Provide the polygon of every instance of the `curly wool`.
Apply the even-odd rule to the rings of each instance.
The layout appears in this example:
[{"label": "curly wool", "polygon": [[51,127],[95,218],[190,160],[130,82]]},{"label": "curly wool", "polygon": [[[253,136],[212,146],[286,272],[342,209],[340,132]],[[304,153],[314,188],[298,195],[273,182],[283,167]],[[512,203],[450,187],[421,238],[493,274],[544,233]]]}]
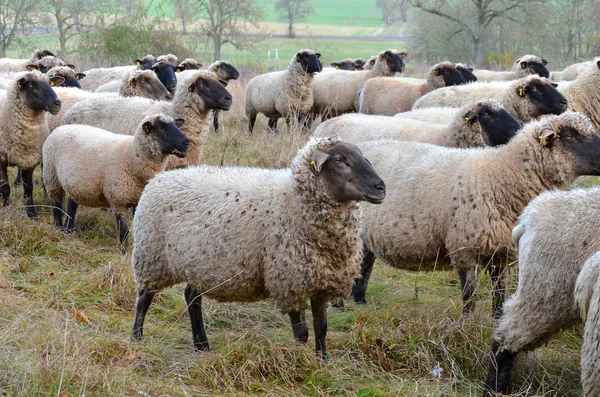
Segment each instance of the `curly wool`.
[{"label": "curly wool", "polygon": [[317,296],[337,297],[348,294],[357,275],[362,254],[361,232],[361,210],[356,202],[338,203],[330,198],[318,175],[312,172],[311,155],[315,149],[325,150],[337,142],[339,138],[313,139],[295,156],[290,169],[274,170],[246,168],[197,167],[161,173],[148,184],[140,200],[134,220],[133,273],[138,286],[145,289],[157,290],[185,281],[193,285],[199,293],[220,301],[257,301],[272,295],[276,305],[284,312],[304,309],[309,298]]}]

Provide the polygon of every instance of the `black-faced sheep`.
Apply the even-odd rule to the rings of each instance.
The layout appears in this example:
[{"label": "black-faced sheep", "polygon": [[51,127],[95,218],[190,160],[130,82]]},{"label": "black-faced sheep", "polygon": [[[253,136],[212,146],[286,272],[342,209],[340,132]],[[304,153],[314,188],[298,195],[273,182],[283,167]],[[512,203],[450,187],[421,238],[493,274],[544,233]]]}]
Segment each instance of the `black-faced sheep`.
[{"label": "black-faced sheep", "polygon": [[466,64],[460,63],[456,63],[455,65],[456,69],[460,72],[463,77],[465,81],[465,83],[468,83],[477,81],[477,77],[473,74],[473,68],[469,68]]},{"label": "black-faced sheep", "polygon": [[534,55],[524,55],[515,62],[511,71],[500,72],[487,70],[474,70],[473,74],[478,77],[478,81],[503,81],[516,80],[534,74],[546,78],[550,78],[550,73],[546,67],[547,61]]},{"label": "black-faced sheep", "polygon": [[159,79],[154,71],[150,70],[135,70],[130,73],[122,80],[115,80],[101,86],[94,92],[115,92],[124,97],[131,97],[135,96],[158,100],[171,100],[172,96]]}]

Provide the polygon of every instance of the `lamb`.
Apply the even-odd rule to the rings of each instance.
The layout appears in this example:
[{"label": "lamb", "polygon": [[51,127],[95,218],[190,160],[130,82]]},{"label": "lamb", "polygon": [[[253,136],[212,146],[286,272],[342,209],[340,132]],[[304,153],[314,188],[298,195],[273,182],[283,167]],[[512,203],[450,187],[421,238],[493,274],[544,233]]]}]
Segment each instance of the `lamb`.
[{"label": "lamb", "polygon": [[184,70],[196,70],[200,69],[203,65],[195,60],[191,58],[187,58],[180,62],[179,64],[176,68],[175,72],[180,72]]},{"label": "lamb", "polygon": [[0,60],[0,73],[8,73],[26,71],[26,66],[34,63],[42,58],[46,56],[54,56],[54,54],[48,50],[39,50],[34,51],[30,59],[24,59],[2,58]]},{"label": "lamb", "polygon": [[79,80],[83,79],[86,75],[83,73],[76,73],[71,67],[67,66],[55,66],[46,72],[46,74],[49,78],[58,77],[56,76],[62,77],[65,81],[60,85],[63,87],[72,87],[81,88]]},{"label": "lamb", "polygon": [[356,142],[384,139],[430,143],[441,146],[466,148],[471,147],[503,145],[508,142],[520,128],[520,124],[495,100],[488,100],[468,105],[456,111],[451,123],[447,125],[430,123],[407,119],[399,119],[382,116],[375,116],[359,114],[348,114],[324,122],[314,131],[314,136],[319,137],[329,136],[336,134],[345,140]]},{"label": "lamb", "polygon": [[66,230],[70,232],[74,227],[74,221],[78,205],[109,208],[115,213],[119,234],[120,252],[125,254],[128,230],[124,217],[128,208],[135,207],[146,184],[158,173],[165,170],[168,155],[173,154],[183,159],[189,147],[189,142],[180,129],[183,120],[160,114],[156,114],[144,118],[133,136],[118,135],[98,128],[82,125],[67,125],[57,128],[48,138],[43,146],[43,182],[48,194],[53,200],[53,215],[57,227],[63,228],[63,205],[65,194],[69,197]]},{"label": "lamb", "polygon": [[454,64],[450,62],[442,62],[433,66],[430,70],[425,80],[418,80],[390,77],[379,77],[368,80],[361,91],[359,100],[360,106],[359,112],[367,114],[377,114],[391,116],[404,111],[409,111],[418,99],[427,93],[442,87],[464,84],[465,81],[461,73],[456,69]]},{"label": "lamb", "polygon": [[[218,79],[227,83],[232,80],[237,80],[240,76],[239,72],[229,61],[225,60],[220,60],[215,62],[208,67],[208,70],[216,74]],[[213,110],[213,125],[216,133],[219,129],[219,124],[218,120],[219,116],[219,110]]]},{"label": "lamb", "polygon": [[279,118],[284,117],[289,124],[292,117],[296,117],[301,123],[313,106],[313,92],[312,87],[314,74],[321,71],[321,66],[318,61],[320,55],[308,49],[304,49],[295,54],[292,58],[286,70],[258,75],[251,79],[246,86],[245,95],[245,113],[249,120],[249,130],[252,134],[257,115],[262,112],[269,120],[268,125],[270,129],[275,130]]},{"label": "lamb", "polygon": [[333,68],[341,70],[346,70],[350,71],[357,70],[363,70],[364,63],[363,65],[358,65],[355,61],[350,58],[345,58],[345,59],[339,62],[334,62],[330,64]]},{"label": "lamb", "polygon": [[135,96],[159,100],[171,100],[172,96],[162,83],[154,72],[150,70],[135,70],[128,74],[126,78],[120,81],[116,80],[105,84],[99,87],[95,92],[117,92],[124,97],[130,97]]},{"label": "lamb", "polygon": [[468,83],[477,81],[477,77],[473,74],[473,68],[469,68],[466,64],[460,63],[455,63],[455,65],[456,69],[460,72],[463,77],[465,81],[465,83]]},{"label": "lamb", "polygon": [[385,184],[356,146],[334,137],[310,140],[293,159],[291,169],[273,170],[253,168],[215,167],[203,166],[161,173],[147,185],[138,204],[133,224],[132,268],[138,291],[133,332],[134,339],[142,339],[144,318],[155,294],[163,288],[186,281],[185,296],[191,321],[194,347],[199,350],[209,350],[202,317],[202,297],[208,297],[221,301],[256,301],[272,297],[276,306],[290,317],[294,337],[305,343],[309,337],[304,315],[306,301],[310,299],[314,320],[316,353],[326,355],[327,303],[330,298],[347,294],[357,273],[362,247],[360,242],[361,212],[357,202],[363,200],[380,204],[385,198]]},{"label": "lamb", "polygon": [[32,191],[32,177],[34,169],[41,162],[41,147],[48,128],[46,117],[46,111],[55,114],[60,110],[61,103],[50,85],[58,85],[64,81],[60,76],[50,79],[38,71],[18,73],[12,86],[7,92],[0,107],[0,167],[0,196],[5,207],[9,204],[10,189],[7,171],[7,166],[18,166],[22,173],[24,197],[26,201],[26,212],[31,219],[37,216],[34,206]]},{"label": "lamb", "polygon": [[209,117],[212,109],[228,110],[232,104],[232,96],[221,84],[213,73],[205,71],[197,71],[194,76],[180,79],[176,93],[172,101],[154,101],[146,98],[130,97],[96,97],[85,100],[74,105],[67,113],[64,120],[64,124],[85,124],[94,126],[116,133],[129,135],[133,134],[144,117],[158,113],[163,113],[175,118],[185,119],[186,123],[182,126],[182,130],[191,143],[191,147],[185,159],[169,158],[167,169],[199,164],[203,148],[209,129]]},{"label": "lamb", "polygon": [[525,55],[518,59],[513,66],[512,71],[507,71],[501,72],[486,70],[474,70],[473,72],[478,79],[478,81],[505,81],[516,80],[531,75],[537,75],[541,77],[548,78],[550,77],[550,73],[546,67],[547,61],[534,55]]},{"label": "lamb", "polygon": [[335,70],[328,72],[322,73],[316,76],[313,83],[313,91],[314,103],[312,107],[312,114],[313,118],[320,115],[324,118],[335,117],[349,112],[358,111],[357,103],[357,96],[359,91],[368,80],[375,77],[386,76],[392,76],[403,71],[404,67],[404,63],[403,59],[407,56],[407,53],[394,50],[382,51],[376,59],[371,70],[355,71],[345,71]]},{"label": "lamb", "polygon": [[[598,371],[592,367],[598,365],[597,327],[598,315],[598,265],[600,242],[597,235],[600,224],[600,211],[598,204],[600,189],[596,187],[588,189],[576,189],[564,192],[554,191],[545,193],[530,202],[524,210],[512,234],[514,242],[519,248],[519,282],[516,291],[504,304],[504,314],[500,319],[492,338],[489,368],[483,387],[490,391],[499,391],[507,395],[512,367],[518,353],[535,349],[560,330],[585,321],[584,345],[582,351],[582,382],[584,386],[584,396],[599,396]],[[588,150],[588,155],[598,156],[595,145]],[[571,131],[566,130],[567,136],[574,138]],[[600,165],[596,160],[595,169],[600,171]],[[589,350],[589,342],[595,345]],[[590,124],[590,133],[595,134]]]},{"label": "lamb", "polygon": [[473,83],[462,86],[444,87],[436,90],[420,98],[412,108],[417,109],[431,107],[448,106],[459,107],[471,102],[486,99],[496,99],[521,123],[526,123],[543,115],[550,114],[559,114],[567,109],[567,99],[556,90],[556,84],[538,76],[533,75],[508,83],[501,82],[481,83]]},{"label": "lamb", "polygon": [[[544,191],[555,188],[567,188],[579,175],[600,175],[600,139],[588,118],[582,114],[568,111],[558,116],[551,116],[525,125],[521,132],[500,148],[453,149],[413,142],[379,141],[360,143],[359,147],[388,182],[389,195],[394,200],[388,200],[376,211],[365,207],[364,241],[371,259],[377,254],[385,263],[398,268],[420,270],[446,267],[451,264],[459,275],[463,292],[464,313],[472,312],[475,304],[472,300],[475,282],[475,270],[478,263],[484,264],[491,275],[493,290],[493,315],[496,319],[501,314],[505,281],[501,271],[513,260],[514,252],[510,234],[519,214],[529,201]],[[355,301],[363,301],[368,277],[359,280],[352,291]],[[373,261],[363,262],[361,271],[365,276],[370,273]],[[425,188],[424,181],[435,188]]]}]

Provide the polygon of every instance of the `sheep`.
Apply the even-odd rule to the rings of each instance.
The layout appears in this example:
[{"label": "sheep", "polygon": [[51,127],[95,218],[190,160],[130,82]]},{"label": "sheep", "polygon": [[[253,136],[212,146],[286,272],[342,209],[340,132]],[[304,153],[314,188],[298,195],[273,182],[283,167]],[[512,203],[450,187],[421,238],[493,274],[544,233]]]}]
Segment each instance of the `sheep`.
[{"label": "sheep", "polygon": [[448,124],[451,120],[458,108],[454,107],[428,107],[424,108],[414,109],[410,111],[406,112],[402,112],[395,115],[394,114],[394,118],[406,119],[410,119],[422,121],[431,123],[444,124]]},{"label": "sheep", "polygon": [[442,62],[433,66],[430,70],[425,80],[411,80],[402,78],[390,77],[379,77],[373,78],[365,82],[364,86],[359,96],[359,101],[360,105],[359,112],[367,114],[377,114],[391,116],[401,112],[410,110],[418,99],[427,93],[442,87],[464,84],[465,81],[462,75],[451,62]]},{"label": "sheep", "polygon": [[149,54],[142,58],[133,60],[133,66],[120,66],[109,68],[97,68],[88,70],[84,72],[87,77],[82,83],[82,88],[89,91],[93,91],[102,85],[110,81],[123,79],[126,75],[134,70],[138,69],[142,70],[151,69],[156,63],[155,57]]},{"label": "sheep", "polygon": [[203,65],[195,60],[195,59],[190,58],[186,58],[181,62],[179,64],[176,68],[175,70],[176,72],[180,72],[184,70],[196,70],[200,69]]},{"label": "sheep", "polygon": [[53,202],[53,216],[57,227],[63,228],[63,205],[65,194],[69,197],[66,230],[72,232],[78,205],[109,208],[115,213],[119,234],[120,252],[124,254],[126,250],[128,230],[124,217],[128,208],[135,207],[147,182],[158,173],[165,170],[168,155],[173,154],[180,158],[184,158],[189,147],[189,142],[180,129],[184,119],[174,119],[163,114],[156,114],[144,118],[133,136],[120,135],[101,129],[84,125],[65,125],[58,128],[49,136],[43,146],[44,167],[42,176],[44,185]]},{"label": "sheep", "polygon": [[148,70],[151,69],[154,64],[157,63],[157,59],[151,54],[148,54],[143,57],[144,58],[136,59],[132,62],[136,65],[137,65],[138,69],[144,70]]},{"label": "sheep", "polygon": [[373,56],[368,59],[363,67],[364,70],[372,70],[376,62],[378,56]]},{"label": "sheep", "polygon": [[346,70],[350,71],[357,70],[363,70],[363,65],[358,65],[355,61],[350,58],[345,58],[345,59],[339,62],[334,62],[330,64],[333,68],[341,70]]},{"label": "sheep", "polygon": [[262,112],[269,120],[268,125],[270,129],[275,130],[279,118],[284,117],[289,124],[292,117],[297,117],[298,121],[302,121],[313,106],[313,92],[312,87],[314,75],[322,70],[318,60],[320,54],[308,49],[304,49],[295,54],[292,58],[286,70],[258,75],[251,79],[246,86],[245,95],[245,113],[249,120],[249,132],[252,133],[257,115]]},{"label": "sheep", "polygon": [[314,320],[316,353],[325,357],[326,311],[329,298],[347,294],[357,273],[362,247],[360,243],[361,217],[358,201],[381,203],[385,197],[385,184],[356,146],[334,137],[309,140],[292,161],[291,169],[273,170],[263,169],[201,166],[158,174],[146,187],[140,199],[133,222],[132,268],[138,291],[132,338],[142,339],[144,318],[156,292],[180,282],[186,282],[185,295],[192,325],[193,345],[198,350],[209,350],[201,312],[202,296],[222,301],[256,301],[272,297],[276,306],[290,317],[294,337],[306,344],[308,332],[304,317],[305,302],[310,299]]},{"label": "sheep", "polygon": [[505,81],[516,80],[531,75],[537,75],[541,77],[548,78],[550,77],[550,73],[546,67],[547,61],[534,55],[524,55],[515,62],[511,71],[500,72],[487,70],[474,70],[473,74],[478,77],[478,81]]},{"label": "sheep", "polygon": [[197,71],[193,76],[180,79],[176,93],[172,101],[154,101],[146,98],[130,97],[110,97],[104,98],[102,95],[82,101],[74,105],[67,113],[64,120],[64,124],[86,124],[105,129],[112,132],[129,135],[133,134],[141,121],[145,116],[158,113],[163,113],[173,117],[185,119],[186,123],[182,126],[182,130],[191,143],[191,147],[185,159],[170,157],[167,169],[199,164],[209,127],[209,116],[212,109],[228,110],[232,104],[232,96],[222,85],[213,73],[205,71]]},{"label": "sheep", "polygon": [[157,62],[166,62],[170,64],[175,68],[179,66],[180,62],[178,57],[172,54],[165,54],[158,56],[156,59]]},{"label": "sheep", "polygon": [[73,87],[54,86],[53,88],[61,102],[61,110],[57,113],[48,115],[47,119],[48,123],[48,131],[46,136],[62,124],[67,113],[76,103],[83,101],[87,99],[100,97],[107,98],[115,98],[119,95],[115,93],[96,93],[87,91]]},{"label": "sheep", "polygon": [[120,81],[119,80],[106,83],[94,91],[97,92],[117,92],[124,97],[130,97],[135,96],[159,100],[171,100],[172,96],[162,83],[154,72],[150,70],[134,70],[128,74],[126,78]]},{"label": "sheep", "polygon": [[34,70],[32,69],[38,70],[43,73],[47,73],[51,69],[58,66],[65,66],[74,69],[75,67],[74,65],[65,63],[64,61],[54,56],[45,56],[31,65],[27,65],[26,68],[29,70]]},{"label": "sheep", "polygon": [[468,105],[456,111],[452,121],[449,125],[436,124],[413,120],[399,119],[383,116],[375,116],[359,114],[348,114],[324,122],[314,131],[314,136],[319,137],[329,136],[336,134],[345,140],[353,142],[382,139],[389,139],[429,143],[449,147],[463,147],[494,146],[507,143],[516,133],[520,129],[520,125],[496,100],[488,100]]},{"label": "sheep", "polygon": [[87,76],[83,73],[76,73],[71,67],[67,66],[55,66],[46,72],[46,74],[50,79],[57,76],[62,77],[65,81],[60,85],[63,87],[72,87],[81,88],[79,81],[80,80]]},{"label": "sheep", "polygon": [[450,106],[458,107],[474,101],[488,99],[496,99],[521,123],[526,123],[545,114],[559,114],[567,109],[567,99],[555,89],[556,84],[538,76],[533,75],[511,82],[501,82],[473,83],[461,86],[445,87],[436,90],[420,98],[412,108],[417,109],[429,107]]},{"label": "sheep", "polygon": [[367,62],[364,58],[356,58],[354,61],[355,65],[361,67],[360,71],[361,70],[363,69]]},{"label": "sheep", "polygon": [[56,56],[48,50],[42,50],[38,49],[34,51],[30,59],[24,59],[2,58],[0,60],[0,73],[6,73],[26,71],[26,66],[34,63],[42,58],[46,56]]},{"label": "sheep", "polygon": [[597,131],[600,131],[600,63],[600,57],[596,57],[593,62],[589,63],[587,69],[578,75],[574,81],[564,82],[560,82],[557,88],[566,98],[571,110],[583,113],[590,117]]},{"label": "sheep", "polygon": [[375,77],[386,76],[393,76],[397,73],[402,72],[404,68],[404,63],[403,59],[408,55],[404,52],[399,52],[395,50],[387,50],[380,53],[377,57],[371,70],[355,71],[345,71],[335,70],[317,75],[313,82],[313,93],[314,103],[312,107],[312,117],[322,116],[323,119],[337,116],[354,111],[358,111],[357,103],[357,96],[359,91],[368,80]]},{"label": "sheep", "polygon": [[0,171],[0,186],[3,186],[0,194],[4,207],[9,204],[10,189],[7,171],[7,166],[17,166],[21,170],[27,215],[32,219],[37,216],[34,206],[32,191],[32,177],[34,169],[41,162],[41,147],[48,128],[46,117],[46,111],[56,115],[62,104],[50,86],[60,84],[65,80],[61,77],[54,77],[50,79],[38,71],[19,73],[14,80],[14,84],[7,90],[0,107]]},{"label": "sheep", "polygon": [[[596,188],[546,192],[530,202],[521,214],[512,234],[515,245],[519,247],[519,280],[517,289],[504,305],[504,312],[493,334],[489,364],[484,386],[488,391],[498,391],[508,395],[509,384],[512,367],[518,353],[535,349],[557,332],[579,323],[582,319],[586,322],[582,355],[582,382],[584,386],[584,396],[599,396],[598,370],[591,374],[589,365],[599,365],[597,339],[590,351],[587,344],[597,337],[598,305],[598,265],[600,241],[597,237],[600,215],[598,204],[600,189]],[[592,146],[587,155],[599,156]],[[590,134],[595,134],[590,122]],[[596,161],[595,168],[600,168]],[[574,139],[579,139],[568,133]]]},{"label": "sheep", "polygon": [[455,63],[455,66],[457,70],[461,73],[465,81],[465,83],[468,83],[477,81],[477,77],[473,74],[473,68],[469,68],[466,64],[460,63]]},{"label": "sheep", "polygon": [[[208,70],[216,74],[218,79],[227,83],[232,80],[237,80],[240,76],[239,72],[229,61],[225,60],[220,60],[211,64],[208,68]],[[219,124],[218,120],[219,116],[219,110],[213,110],[213,122],[214,130],[218,133],[219,128]]]},{"label": "sheep", "polygon": [[[502,271],[515,255],[509,234],[519,214],[529,201],[544,191],[554,188],[567,188],[579,175],[600,175],[600,139],[588,118],[582,114],[569,111],[557,116],[548,116],[542,120],[529,123],[505,145],[497,148],[452,149],[419,143],[394,141],[379,141],[365,142],[358,145],[389,184],[389,197],[395,197],[376,210],[365,207],[364,241],[367,248],[389,265],[404,269],[426,269],[441,268],[452,265],[460,277],[465,314],[472,312],[475,304],[473,300],[476,263],[483,263],[490,272],[493,289],[493,316],[498,319],[502,309],[504,282]],[[363,302],[368,277],[357,280],[353,293],[354,300]],[[373,261],[363,262],[361,273],[368,276],[371,270]]]}]

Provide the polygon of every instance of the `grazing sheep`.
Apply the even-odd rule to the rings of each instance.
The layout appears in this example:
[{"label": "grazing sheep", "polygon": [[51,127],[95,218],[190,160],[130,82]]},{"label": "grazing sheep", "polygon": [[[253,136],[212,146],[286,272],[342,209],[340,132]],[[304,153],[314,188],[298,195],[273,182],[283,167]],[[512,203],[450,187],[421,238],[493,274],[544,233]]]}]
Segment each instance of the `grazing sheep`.
[{"label": "grazing sheep", "polygon": [[251,79],[246,86],[245,95],[245,113],[249,120],[249,131],[252,132],[258,114],[263,113],[269,120],[268,125],[273,131],[276,127],[278,119],[282,117],[289,123],[292,117],[296,117],[301,123],[313,106],[313,92],[312,87],[314,74],[322,71],[318,59],[321,55],[308,49],[304,49],[295,54],[292,58],[286,70],[258,75]]},{"label": "grazing sheep", "polygon": [[[216,74],[218,79],[227,83],[228,83],[232,80],[237,80],[240,76],[239,72],[229,61],[225,60],[220,60],[215,62],[208,67],[208,70]],[[213,125],[216,133],[218,132],[219,126],[218,117],[219,119],[219,110],[213,110]]]},{"label": "grazing sheep", "polygon": [[157,62],[166,62],[170,64],[175,68],[179,66],[180,62],[178,57],[172,54],[165,54],[158,56],[156,59]]},{"label": "grazing sheep", "polygon": [[[453,149],[418,143],[394,141],[379,141],[359,143],[361,150],[388,183],[389,196],[394,198],[376,210],[365,206],[364,242],[367,248],[389,265],[404,269],[433,269],[452,265],[459,275],[463,292],[464,312],[469,314],[474,308],[473,298],[476,264],[482,264],[490,271],[493,290],[493,316],[497,318],[501,314],[505,281],[501,271],[513,260],[514,253],[511,238],[511,230],[524,206],[540,193],[553,188],[567,188],[579,175],[600,175],[600,140],[588,118],[581,114],[569,111],[557,116],[551,116],[525,125],[521,132],[500,148]],[[363,301],[368,276],[357,281],[353,293],[355,301]],[[371,260],[363,264],[362,274],[370,274],[372,264]]]},{"label": "grazing sheep", "polygon": [[[504,312],[493,334],[488,372],[484,384],[487,390],[508,394],[509,384],[513,363],[518,353],[535,349],[557,332],[576,324],[587,317],[582,355],[582,382],[584,386],[584,396],[599,396],[597,368],[593,375],[587,365],[598,366],[600,362],[591,359],[598,354],[597,336],[599,329],[595,324],[598,320],[598,254],[594,255],[600,248],[598,233],[600,226],[600,188],[578,189],[563,192],[555,191],[544,193],[529,203],[519,218],[519,223],[513,230],[513,240],[519,248],[519,280],[517,289],[504,305]],[[571,143],[571,147],[582,144],[572,131],[566,130],[567,138],[578,141]],[[595,144],[587,150],[589,156],[599,157]],[[600,166],[597,159],[594,163],[596,172],[600,171]],[[590,350],[587,345],[594,337],[594,347]],[[563,132],[552,140],[563,139]],[[591,123],[587,129],[595,136]],[[587,304],[593,295],[592,305]]]},{"label": "grazing sheep", "polygon": [[339,62],[334,62],[329,65],[334,68],[340,70],[346,70],[350,71],[357,70],[363,70],[363,65],[358,65],[355,61],[350,58],[345,58],[345,59]]},{"label": "grazing sheep", "polygon": [[79,81],[80,80],[87,76],[83,73],[76,73],[71,67],[67,66],[55,66],[46,72],[46,76],[49,78],[57,77],[62,77],[65,81],[59,86],[66,87],[72,87],[81,88]]},{"label": "grazing sheep", "polygon": [[496,100],[488,100],[468,105],[455,111],[451,124],[446,125],[406,119],[358,114],[349,114],[325,121],[314,131],[314,136],[319,137],[331,136],[337,134],[343,139],[352,142],[357,142],[384,139],[429,143],[441,146],[463,148],[485,146],[494,146],[507,143],[516,133],[520,129],[520,125]]},{"label": "grazing sheep", "polygon": [[408,79],[393,77],[378,77],[368,80],[361,91],[359,100],[360,106],[359,113],[374,114],[391,116],[404,111],[409,111],[418,99],[427,93],[442,87],[464,84],[465,81],[461,73],[456,69],[454,64],[450,62],[442,62],[433,66],[428,73],[427,78],[423,80]]},{"label": "grazing sheep", "polygon": [[327,325],[326,310],[329,298],[347,295],[357,273],[362,247],[360,240],[361,214],[357,201],[362,200],[380,204],[385,196],[385,184],[356,146],[334,137],[310,140],[298,153],[292,162],[291,169],[273,170],[253,168],[194,167],[159,174],[147,185],[138,204],[133,223],[132,269],[138,289],[133,335],[135,339],[142,339],[144,318],[156,292],[175,284],[187,281],[185,295],[191,320],[194,347],[199,350],[209,350],[201,312],[202,297],[208,297],[221,301],[256,301],[272,297],[276,306],[283,312],[289,313],[294,337],[305,343],[309,337],[304,317],[305,302],[310,299],[314,320],[316,353],[324,356]]},{"label": "grazing sheep", "polygon": [[455,65],[456,69],[460,72],[463,77],[465,81],[465,83],[468,83],[477,81],[477,77],[473,74],[473,68],[469,68],[466,64],[460,63],[456,63]]},{"label": "grazing sheep", "polygon": [[190,58],[186,58],[177,66],[175,70],[176,72],[180,72],[184,70],[196,70],[200,69],[203,65],[195,60],[195,59]]},{"label": "grazing sheep", "polygon": [[312,107],[312,117],[315,118],[319,116],[326,118],[335,117],[349,112],[358,111],[358,92],[369,79],[382,76],[393,76],[397,73],[402,72],[404,68],[404,63],[403,59],[408,55],[404,52],[401,53],[395,50],[387,50],[380,53],[375,59],[374,65],[371,70],[355,71],[350,71],[334,70],[322,73],[316,76],[313,82],[313,93],[314,103]]},{"label": "grazing sheep", "polygon": [[159,100],[171,100],[172,96],[162,83],[154,72],[150,70],[135,70],[128,74],[126,78],[120,81],[116,80],[105,84],[96,89],[95,92],[116,92],[125,97],[131,97],[135,96]]},{"label": "grazing sheep", "polygon": [[505,81],[516,80],[531,75],[537,75],[541,77],[548,78],[550,77],[550,73],[546,67],[547,61],[534,55],[525,55],[518,59],[513,66],[512,71],[507,71],[501,72],[486,70],[474,70],[473,72],[480,82],[489,81]]},{"label": "grazing sheep", "polygon": [[120,251],[125,254],[128,229],[124,217],[128,208],[135,208],[145,186],[157,173],[165,170],[168,155],[173,154],[180,158],[185,157],[190,143],[179,128],[183,123],[182,119],[175,120],[169,116],[158,114],[144,118],[133,136],[120,135],[101,129],[84,125],[67,125],[59,127],[48,137],[43,147],[43,182],[48,194],[53,200],[53,214],[57,228],[63,228],[63,205],[65,194],[69,197],[66,230],[72,232],[78,205],[109,208],[115,213],[119,232]]},{"label": "grazing sheep", "polygon": [[461,86],[445,87],[436,90],[420,98],[415,104],[413,109],[432,107],[448,106],[459,107],[471,102],[487,99],[498,99],[511,115],[523,124],[546,114],[559,114],[567,109],[567,100],[556,89],[556,84],[538,76],[533,75],[511,82],[501,82],[473,83]]},{"label": "grazing sheep", "polygon": [[191,143],[191,147],[185,159],[170,157],[167,169],[199,164],[203,148],[209,129],[209,118],[211,110],[215,109],[228,110],[232,104],[232,96],[223,86],[213,73],[205,71],[197,71],[193,76],[180,79],[176,93],[172,101],[154,101],[146,98],[132,97],[109,97],[105,98],[101,95],[75,104],[68,112],[64,120],[64,124],[85,124],[95,126],[116,133],[130,135],[134,133],[143,118],[151,114],[163,113],[171,116],[176,119],[180,118],[186,120],[182,130]]},{"label": "grazing sheep", "polygon": [[6,92],[6,96],[1,100],[0,109],[0,169],[0,185],[2,189],[0,193],[4,207],[9,204],[10,188],[8,182],[7,166],[17,166],[21,171],[27,215],[31,218],[36,218],[32,192],[32,177],[34,169],[41,162],[41,148],[48,129],[46,118],[46,111],[55,114],[60,110],[61,103],[50,85],[57,85],[63,82],[62,77],[49,78],[37,71],[19,73],[15,78],[12,86]]},{"label": "grazing sheep", "polygon": [[564,82],[559,83],[558,87],[558,91],[562,93],[568,101],[569,109],[586,114],[592,121],[597,131],[600,131],[600,57],[596,57],[593,62],[588,63],[587,69],[580,73],[574,81]]},{"label": "grazing sheep", "polygon": [[38,61],[42,58],[46,56],[55,56],[53,53],[47,50],[42,50],[38,49],[34,51],[30,59],[0,58],[0,73],[8,73],[26,71],[26,66],[33,64]]}]

